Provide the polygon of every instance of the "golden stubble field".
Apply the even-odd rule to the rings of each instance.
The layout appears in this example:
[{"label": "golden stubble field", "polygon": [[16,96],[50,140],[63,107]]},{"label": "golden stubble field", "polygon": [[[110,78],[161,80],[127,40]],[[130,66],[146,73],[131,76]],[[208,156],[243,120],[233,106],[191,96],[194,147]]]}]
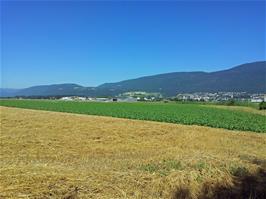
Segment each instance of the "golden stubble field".
[{"label": "golden stubble field", "polygon": [[1,107],[0,162],[0,198],[100,198],[104,199],[119,198],[219,198],[237,198],[247,196],[247,198],[256,198],[255,195],[260,197],[265,194],[266,140],[266,135],[257,133],[233,131],[205,127],[181,125],[93,116]]}]

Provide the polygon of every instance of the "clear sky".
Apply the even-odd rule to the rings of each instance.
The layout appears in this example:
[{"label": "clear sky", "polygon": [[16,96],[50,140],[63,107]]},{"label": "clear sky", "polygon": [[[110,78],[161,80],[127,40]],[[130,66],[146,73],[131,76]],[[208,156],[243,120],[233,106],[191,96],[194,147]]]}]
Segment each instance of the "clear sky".
[{"label": "clear sky", "polygon": [[242,63],[265,60],[265,1],[166,1],[162,2],[156,1],[129,1],[125,2],[117,1],[101,2],[83,1],[1,1],[1,87],[10,88],[22,88],[35,85],[62,83],[76,83],[85,86],[95,86],[107,82],[113,82],[143,76],[169,72],[184,71],[212,71],[226,69]]}]

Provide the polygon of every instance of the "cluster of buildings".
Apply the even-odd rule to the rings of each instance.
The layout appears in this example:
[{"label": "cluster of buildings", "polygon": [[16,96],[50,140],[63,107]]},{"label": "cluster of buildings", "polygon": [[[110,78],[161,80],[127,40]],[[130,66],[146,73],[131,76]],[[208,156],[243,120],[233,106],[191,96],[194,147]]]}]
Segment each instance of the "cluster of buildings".
[{"label": "cluster of buildings", "polygon": [[68,97],[64,97],[60,98],[60,100],[69,101],[83,101],[100,102],[135,102],[139,100],[136,98],[131,97],[123,98],[98,98],[84,97],[74,96],[70,96]]},{"label": "cluster of buildings", "polygon": [[102,102],[128,102],[147,101],[153,101],[157,100],[162,97],[160,93],[151,93],[139,91],[136,91],[132,92],[126,92],[117,96],[112,98],[110,97],[103,98],[105,97],[94,97],[96,98],[89,97],[71,96],[65,97],[61,97],[60,100],[69,101],[83,101]]},{"label": "cluster of buildings", "polygon": [[259,102],[266,101],[266,94],[251,94],[244,92],[218,92],[214,93],[202,92],[198,92],[196,93],[185,93],[179,94],[176,96],[177,100],[186,101],[222,101],[235,100],[244,101]]},{"label": "cluster of buildings", "polygon": [[[198,92],[194,93],[181,93],[176,95],[176,97],[170,99],[171,100],[182,101],[206,101],[206,102],[210,101],[219,102],[232,100],[243,101],[248,101],[256,103],[259,103],[263,101],[266,101],[266,94],[251,94],[244,92],[218,92],[214,93],[202,92]],[[60,100],[69,101],[81,101],[104,102],[127,102],[148,101],[160,101],[169,99],[169,98],[164,98],[160,95],[156,94],[150,94],[143,92],[142,93],[138,92],[128,92],[113,98],[95,97],[96,98],[88,97],[72,96],[64,97],[60,98]]]},{"label": "cluster of buildings", "polygon": [[265,103],[266,101],[266,94],[262,95],[264,94],[253,94],[250,99],[251,102],[254,102],[259,103],[264,101]]}]

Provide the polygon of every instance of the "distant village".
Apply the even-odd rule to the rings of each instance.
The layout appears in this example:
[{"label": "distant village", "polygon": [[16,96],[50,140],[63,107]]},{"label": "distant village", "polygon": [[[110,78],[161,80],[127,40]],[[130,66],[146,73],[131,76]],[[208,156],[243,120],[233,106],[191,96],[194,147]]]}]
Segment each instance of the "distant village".
[{"label": "distant village", "polygon": [[259,103],[263,101],[266,101],[266,94],[251,94],[244,92],[220,92],[214,93],[202,92],[198,92],[200,93],[184,94],[179,94],[175,97],[179,100],[188,100],[197,101],[218,101],[216,102],[232,100],[243,101],[248,101],[256,103]]},{"label": "distant village", "polygon": [[266,94],[251,94],[244,92],[220,92],[212,93],[206,92],[186,93],[182,93],[178,94],[174,97],[168,98],[163,97],[160,93],[151,93],[138,91],[136,92],[127,92],[120,95],[116,97],[95,97],[73,96],[67,96],[59,98],[60,100],[71,101],[84,101],[107,102],[126,102],[149,101],[167,101],[165,100],[174,101],[191,101],[214,102],[220,102],[232,100],[241,101],[247,101],[251,102],[258,103],[265,101],[266,103]]}]

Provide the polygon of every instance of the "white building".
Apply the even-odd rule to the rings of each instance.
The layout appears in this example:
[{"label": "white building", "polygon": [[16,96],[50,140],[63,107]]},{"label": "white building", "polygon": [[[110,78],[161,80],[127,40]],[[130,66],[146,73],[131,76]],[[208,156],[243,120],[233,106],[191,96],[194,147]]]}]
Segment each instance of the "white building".
[{"label": "white building", "polygon": [[252,97],[251,102],[255,103],[259,103],[263,101],[263,99],[259,98],[253,98]]},{"label": "white building", "polygon": [[60,98],[60,100],[71,101],[73,101],[72,97],[64,97]]}]

